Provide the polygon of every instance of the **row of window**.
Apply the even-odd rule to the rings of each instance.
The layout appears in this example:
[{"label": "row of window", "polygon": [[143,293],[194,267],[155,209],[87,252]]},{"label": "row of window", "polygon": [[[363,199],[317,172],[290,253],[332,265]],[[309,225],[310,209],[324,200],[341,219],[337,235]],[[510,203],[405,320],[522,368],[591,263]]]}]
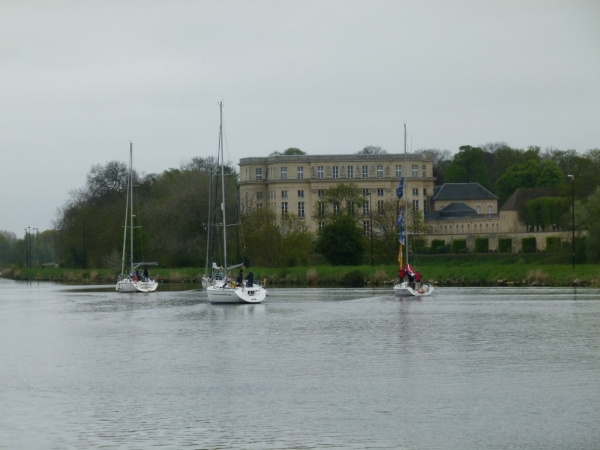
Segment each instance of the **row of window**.
[{"label": "row of window", "polygon": [[[277,199],[276,190],[271,190],[273,191],[269,191],[269,199],[272,200]],[[377,197],[384,197],[384,189],[379,188],[377,191]],[[288,190],[281,190],[281,198],[288,198]],[[298,190],[297,193],[298,198],[305,198],[304,190]],[[262,192],[257,190],[256,195],[256,199],[258,200],[262,199]],[[412,189],[413,196],[419,196],[419,188]],[[318,197],[323,197],[325,190],[319,189],[317,191]],[[370,195],[369,189],[363,189],[363,195],[366,196]],[[423,195],[426,196],[426,189],[423,189]]]},{"label": "row of window", "polygon": [[[465,232],[465,225],[456,225],[455,229],[452,225],[444,225],[439,227],[439,233],[437,228],[430,226],[428,230],[428,234],[464,234]],[[483,224],[473,224],[472,233],[483,233],[484,231]],[[498,222],[497,224],[491,223],[491,233],[499,233],[500,231]],[[490,223],[485,224],[485,232],[488,233],[490,232]],[[466,229],[467,234],[471,233],[471,224],[467,224]]]},{"label": "row of window", "polygon": [[[298,202],[298,217],[305,218],[305,202]],[[363,216],[368,216],[370,213],[370,201],[364,201],[362,206]],[[377,203],[377,214],[381,216],[384,214],[384,201],[380,199]],[[289,211],[288,208],[288,202],[281,202],[281,215],[287,215]],[[324,202],[318,202],[317,205],[319,213],[324,215],[325,209]],[[340,210],[340,205],[336,201],[333,205],[333,214],[339,214]],[[413,207],[415,211],[419,211],[419,200],[413,200]],[[276,207],[276,202],[269,202],[270,206],[274,211]],[[256,205],[257,208],[262,208],[262,202],[258,202]]]},{"label": "row of window", "polygon": [[[321,179],[325,178],[325,166],[317,166],[316,174],[316,178]],[[384,165],[376,165],[376,178],[384,178]],[[346,166],[346,178],[355,178],[354,166]],[[340,173],[339,166],[332,166],[331,178],[336,179],[340,177]],[[255,178],[258,182],[263,180],[263,168],[255,168]],[[280,179],[284,180],[288,179],[288,172],[287,167],[280,167]],[[363,165],[361,175],[362,178],[369,178],[369,165]],[[298,165],[296,177],[298,179],[304,179],[304,167]],[[418,165],[412,165],[411,170],[411,176],[416,178],[418,175]],[[402,165],[396,165],[396,178],[402,178]],[[422,177],[426,177],[426,165],[422,165]],[[274,173],[272,173],[272,178],[274,178]]]}]

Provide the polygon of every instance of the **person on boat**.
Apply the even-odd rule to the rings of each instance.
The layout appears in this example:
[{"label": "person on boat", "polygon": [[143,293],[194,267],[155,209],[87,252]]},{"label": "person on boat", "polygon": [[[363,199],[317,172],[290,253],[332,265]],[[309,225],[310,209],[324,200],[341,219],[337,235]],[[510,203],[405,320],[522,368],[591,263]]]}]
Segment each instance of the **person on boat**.
[{"label": "person on boat", "polygon": [[226,287],[229,286],[231,279],[230,273],[229,275],[228,273],[226,277],[225,274],[223,278],[224,283],[223,283],[222,287]]},{"label": "person on boat", "polygon": [[253,272],[249,272],[247,279],[247,287],[253,287],[253,281],[254,277]]},{"label": "person on boat", "polygon": [[422,280],[422,276],[418,270],[415,274],[415,281],[420,288]]},{"label": "person on boat", "polygon": [[148,273],[147,267],[144,267],[143,275],[144,279],[144,281],[148,281],[149,275],[149,271]]},{"label": "person on boat", "polygon": [[405,270],[401,267],[398,271],[398,277],[400,281],[403,281],[406,275],[406,274]]},{"label": "person on boat", "polygon": [[239,271],[236,279],[236,285],[238,286],[242,286],[243,284],[243,269],[239,269],[241,270]]}]

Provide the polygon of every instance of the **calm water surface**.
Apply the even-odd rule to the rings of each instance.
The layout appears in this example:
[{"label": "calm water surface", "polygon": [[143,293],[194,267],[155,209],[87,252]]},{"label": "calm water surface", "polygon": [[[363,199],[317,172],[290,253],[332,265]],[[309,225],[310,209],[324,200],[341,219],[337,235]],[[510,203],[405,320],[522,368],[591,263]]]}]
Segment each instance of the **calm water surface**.
[{"label": "calm water surface", "polygon": [[542,449],[600,449],[600,291],[591,289],[509,288],[442,288],[422,299],[396,299],[389,289],[272,289],[263,305],[210,305],[201,291],[160,291],[153,294],[117,294],[111,289],[84,289],[47,283],[29,284],[0,279],[0,449],[180,448],[351,448],[468,449],[513,448]]}]

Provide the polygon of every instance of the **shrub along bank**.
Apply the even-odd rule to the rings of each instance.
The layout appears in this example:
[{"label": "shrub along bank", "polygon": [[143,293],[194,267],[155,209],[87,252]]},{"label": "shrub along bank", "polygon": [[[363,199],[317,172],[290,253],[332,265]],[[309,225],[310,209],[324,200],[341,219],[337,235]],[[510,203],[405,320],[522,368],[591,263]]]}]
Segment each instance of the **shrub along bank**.
[{"label": "shrub along bank", "polygon": [[[410,263],[423,274],[423,279],[441,286],[496,286],[500,285],[533,286],[539,285],[550,286],[600,286],[600,265],[594,264],[571,265],[567,264],[550,264],[548,256],[541,254],[446,254],[421,256]],[[255,280],[266,281],[267,285],[290,286],[355,286],[379,286],[392,285],[397,275],[398,266],[392,265],[381,265],[373,267],[369,265],[353,266],[339,266],[317,265],[282,268],[266,268],[250,267],[245,270],[246,274],[253,271]],[[113,284],[118,276],[112,271],[103,269],[93,270],[79,270],[54,268],[32,269],[6,268],[2,270],[2,277],[18,280],[49,281],[79,284]],[[151,274],[162,283],[199,283],[204,270],[199,268],[182,268],[176,269],[154,268]]]}]

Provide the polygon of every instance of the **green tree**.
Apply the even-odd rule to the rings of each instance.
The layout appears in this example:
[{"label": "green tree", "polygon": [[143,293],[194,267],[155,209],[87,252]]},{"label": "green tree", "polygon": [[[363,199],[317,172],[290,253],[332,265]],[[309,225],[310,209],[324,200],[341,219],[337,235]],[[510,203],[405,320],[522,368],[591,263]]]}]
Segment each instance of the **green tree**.
[{"label": "green tree", "polygon": [[362,210],[364,203],[368,201],[363,194],[361,189],[355,183],[341,183],[324,191],[324,195],[315,205],[315,209],[313,213],[313,221],[326,223],[333,220],[340,215],[348,215],[353,217],[358,221],[358,209]]},{"label": "green tree", "polygon": [[600,262],[600,222],[598,219],[600,216],[600,187],[598,187],[594,193],[586,199],[586,201],[584,205],[587,229],[588,233],[587,242],[586,255],[589,262],[598,263]]},{"label": "green tree", "polygon": [[278,253],[278,262],[280,267],[291,267],[299,265],[308,265],[310,261],[310,256],[313,251],[313,236],[307,226],[305,221],[294,214],[288,214],[286,217],[280,216],[279,221],[279,228],[281,231],[281,247]]},{"label": "green tree", "polygon": [[454,157],[452,162],[448,167],[445,178],[445,183],[470,183],[477,182],[487,189],[491,189],[491,184],[489,180],[488,169],[485,163],[485,153],[480,147],[465,146],[461,146],[458,153]]},{"label": "green tree", "polygon": [[290,147],[282,152],[278,151],[271,152],[269,156],[293,155],[305,155],[306,153],[298,148],[292,147]]},{"label": "green tree", "polygon": [[564,176],[557,165],[551,161],[541,162],[533,160],[529,160],[522,164],[516,164],[512,166],[500,177],[496,183],[496,192],[499,197],[499,203],[502,204],[512,195],[517,188],[533,188],[556,187],[561,187],[565,181]]},{"label": "green tree", "polygon": [[365,238],[354,217],[345,214],[337,216],[323,227],[318,237],[316,249],[333,265],[359,265],[364,254],[366,245]]},{"label": "green tree", "polygon": [[386,150],[379,146],[366,146],[361,150],[357,152],[356,153],[356,154],[361,155],[370,155],[387,154]]},{"label": "green tree", "polygon": [[279,261],[279,254],[281,249],[282,233],[276,213],[269,208],[256,208],[248,212],[242,219],[242,225],[245,247],[245,254],[252,265],[267,267],[276,267]]},{"label": "green tree", "polygon": [[433,175],[436,179],[435,184],[438,185],[443,185],[445,181],[445,175],[448,168],[451,163],[453,158],[450,150],[428,149],[420,149],[415,152],[421,154],[428,152],[433,156]]}]

